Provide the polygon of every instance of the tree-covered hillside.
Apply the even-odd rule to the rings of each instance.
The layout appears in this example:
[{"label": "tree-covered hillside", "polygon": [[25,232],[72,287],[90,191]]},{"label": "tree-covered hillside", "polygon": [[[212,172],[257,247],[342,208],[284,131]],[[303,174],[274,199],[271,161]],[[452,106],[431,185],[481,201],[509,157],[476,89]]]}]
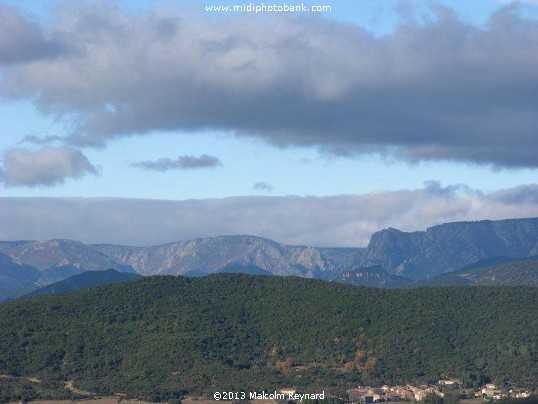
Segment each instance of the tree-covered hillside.
[{"label": "tree-covered hillside", "polygon": [[450,286],[471,285],[494,286],[527,286],[538,287],[538,261],[510,261],[495,265],[466,270],[464,269],[436,277],[430,280],[420,281],[411,284],[405,285],[409,287],[428,286]]},{"label": "tree-covered hillside", "polygon": [[459,377],[472,386],[488,380],[534,387],[538,378],[536,360],[538,306],[536,288],[494,288],[476,287],[393,290],[370,289],[307,279],[223,274],[203,278],[151,277],[137,281],[94,288],[61,295],[38,297],[0,304],[0,374],[37,377],[50,383],[72,380],[77,388],[105,394],[125,393],[130,397],[164,400],[183,394],[209,394],[219,390],[245,390],[258,391],[290,386],[309,391],[321,390],[340,391],[357,384],[398,383],[436,380],[442,377]]}]

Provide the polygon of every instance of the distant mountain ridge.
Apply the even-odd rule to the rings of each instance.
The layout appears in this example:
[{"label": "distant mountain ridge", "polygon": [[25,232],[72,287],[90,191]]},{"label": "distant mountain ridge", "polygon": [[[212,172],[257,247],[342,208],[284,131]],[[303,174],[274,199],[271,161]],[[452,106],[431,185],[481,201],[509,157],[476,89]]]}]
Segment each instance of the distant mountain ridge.
[{"label": "distant mountain ridge", "polygon": [[29,287],[39,280],[42,272],[31,266],[15,263],[9,256],[0,253],[0,284],[3,287],[20,288]]},{"label": "distant mountain ridge", "polygon": [[100,286],[115,283],[141,279],[143,277],[137,274],[119,272],[113,269],[111,269],[104,271],[87,271],[41,288],[30,292],[22,296],[22,298],[29,297],[62,293],[90,287]]},{"label": "distant mountain ridge", "polygon": [[[39,279],[33,282],[37,285],[45,285],[88,270],[106,270],[110,268],[125,272],[135,272],[141,275],[171,275],[202,276],[229,270],[243,272],[333,280],[341,274],[356,272],[348,279],[367,280],[369,286],[386,287],[387,282],[399,283],[400,279],[425,280],[450,272],[486,259],[498,260],[502,256],[514,261],[538,254],[538,218],[492,221],[460,222],[437,225],[420,232],[404,232],[390,228],[374,233],[367,248],[325,248],[285,245],[265,238],[244,235],[203,238],[147,247],[137,247],[107,244],[89,245],[70,240],[26,241],[0,241],[0,251],[15,264],[36,267],[42,274]],[[367,270],[378,266],[383,272]],[[0,282],[0,288],[5,286]]]},{"label": "distant mountain ridge", "polygon": [[361,286],[391,289],[400,288],[435,287],[468,286],[525,286],[538,287],[538,257],[534,256],[526,259],[516,259],[508,257],[497,257],[484,260],[464,267],[458,270],[436,276],[430,279],[422,280],[413,280],[385,272],[380,266],[363,268],[359,268],[339,274],[331,281]]},{"label": "distant mountain ridge", "polygon": [[77,241],[61,239],[42,241],[0,241],[0,301],[7,299],[17,298],[31,291],[85,272],[94,270],[103,271],[111,268],[123,272],[136,272],[131,267],[114,262],[98,251],[89,246]]},{"label": "distant mountain ridge", "polygon": [[41,271],[54,267],[62,267],[67,266],[75,268],[81,268],[86,271],[97,270],[102,270],[112,268],[126,272],[135,272],[132,268],[119,264],[89,245],[76,241],[64,239],[55,239],[43,241],[0,241],[0,252],[10,257],[13,261],[17,263],[31,266]]},{"label": "distant mountain ridge", "polygon": [[[133,267],[139,273],[143,275],[182,275],[192,273],[196,273],[200,275],[218,272],[231,265],[254,266],[273,275],[288,276],[292,275],[310,278],[329,279],[337,272],[339,267],[329,255],[332,249],[325,249],[303,246],[291,246],[278,243],[268,239],[252,236],[222,236],[211,238],[201,238],[193,240],[151,247],[127,247],[116,245],[93,245],[92,247],[117,263]],[[343,260],[348,256],[361,253],[362,249],[333,249],[338,250],[332,254]]]},{"label": "distant mountain ridge", "polygon": [[468,269],[463,269],[438,276],[429,280],[420,280],[402,286],[413,287],[425,287],[468,286],[525,286],[538,287],[538,259],[535,260],[517,261],[510,261],[497,264],[490,266],[484,266]]},{"label": "distant mountain ridge", "polygon": [[528,219],[515,219],[495,221],[463,222],[450,223],[434,226],[423,231],[407,233],[391,228],[374,233],[365,253],[361,256],[358,267],[366,267],[380,265],[385,271],[389,273],[414,279],[428,279],[444,273],[456,270],[466,265],[491,257],[506,256],[517,258],[538,255],[538,217]]}]

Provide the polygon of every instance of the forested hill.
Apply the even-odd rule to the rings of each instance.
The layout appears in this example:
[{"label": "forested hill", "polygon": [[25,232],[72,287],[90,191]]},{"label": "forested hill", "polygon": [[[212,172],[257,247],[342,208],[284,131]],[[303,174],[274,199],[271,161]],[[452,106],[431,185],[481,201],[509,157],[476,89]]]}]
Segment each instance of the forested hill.
[{"label": "forested hill", "polygon": [[537,288],[507,288],[461,287],[396,290],[373,289],[299,278],[220,274],[203,278],[151,277],[136,281],[93,288],[60,295],[38,297],[0,304],[0,374],[37,377],[63,391],[63,381],[72,380],[77,388],[104,394],[125,393],[129,397],[164,400],[183,394],[207,394],[220,390],[245,390],[258,391],[291,386],[308,391],[323,389],[337,392],[358,384],[399,383],[437,380],[442,377],[459,377],[468,385],[477,385],[489,380],[499,383],[506,381],[522,386],[535,387],[538,376],[535,364],[538,320]]}]

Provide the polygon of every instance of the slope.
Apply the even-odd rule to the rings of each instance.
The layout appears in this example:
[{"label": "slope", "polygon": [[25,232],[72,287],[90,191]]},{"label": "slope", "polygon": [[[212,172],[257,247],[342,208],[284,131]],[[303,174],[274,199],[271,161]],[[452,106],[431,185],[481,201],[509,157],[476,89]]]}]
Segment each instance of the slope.
[{"label": "slope", "polygon": [[33,291],[22,296],[22,298],[45,295],[62,293],[80,289],[105,285],[115,283],[141,279],[142,277],[137,274],[119,272],[113,269],[110,269],[105,271],[87,271],[82,273]]},{"label": "slope", "polygon": [[534,387],[538,376],[533,359],[536,350],[538,309],[536,288],[424,288],[405,290],[373,289],[293,277],[276,277],[221,274],[202,278],[158,277],[82,290],[66,294],[38,297],[0,304],[0,373],[38,377],[48,382],[74,380],[76,388],[105,394],[124,393],[128,396],[157,400],[168,400],[182,394],[209,394],[221,390],[241,390],[258,391],[293,386],[305,391],[341,392],[358,383],[399,383],[436,380],[442,377],[459,377],[470,386],[489,379],[499,383],[507,381],[523,386]]},{"label": "slope", "polygon": [[460,270],[436,277],[430,280],[414,282],[411,287],[426,286],[448,286],[471,285],[496,286],[521,286],[525,285],[529,286],[538,287],[538,261],[510,261],[487,267]]},{"label": "slope", "polygon": [[373,266],[375,267],[360,268],[352,269],[354,270],[344,272],[336,276],[333,280],[336,282],[352,284],[352,285],[383,288],[396,288],[405,286],[412,282],[408,279],[403,277],[390,274],[382,269],[381,266]]}]

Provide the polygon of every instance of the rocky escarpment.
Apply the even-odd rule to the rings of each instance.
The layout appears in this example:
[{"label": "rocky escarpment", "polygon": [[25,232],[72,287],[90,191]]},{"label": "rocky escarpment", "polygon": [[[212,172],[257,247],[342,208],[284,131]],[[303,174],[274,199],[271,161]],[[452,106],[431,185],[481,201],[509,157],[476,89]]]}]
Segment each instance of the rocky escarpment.
[{"label": "rocky escarpment", "polygon": [[126,271],[130,268],[120,265],[92,247],[77,241],[61,239],[55,239],[44,241],[4,241],[0,242],[0,252],[8,256],[15,262],[19,264],[32,266],[41,271],[54,267],[69,267],[78,268],[86,270],[101,270],[111,268]]},{"label": "rocky escarpment", "polygon": [[[314,278],[327,278],[332,276],[339,270],[339,266],[326,251],[332,249],[321,249],[303,246],[290,246],[277,243],[271,240],[252,236],[223,236],[212,238],[204,238],[151,247],[127,247],[116,245],[96,245],[92,247],[116,262],[131,266],[139,273],[145,275],[163,274],[182,275],[201,275],[216,272],[234,263],[243,266],[254,266],[273,274],[287,276],[291,275]],[[355,253],[355,249],[347,249],[347,255]],[[346,252],[334,252],[339,257],[346,254]]]},{"label": "rocky escarpment", "polygon": [[428,279],[440,274],[456,270],[466,265],[491,257],[501,256],[518,257],[526,257],[538,254],[538,218],[494,221],[462,222],[443,224],[429,228],[425,231],[408,233],[391,228],[378,232],[373,235],[366,251],[359,261],[359,266],[366,267],[380,265],[382,269],[390,273],[414,279]]}]

